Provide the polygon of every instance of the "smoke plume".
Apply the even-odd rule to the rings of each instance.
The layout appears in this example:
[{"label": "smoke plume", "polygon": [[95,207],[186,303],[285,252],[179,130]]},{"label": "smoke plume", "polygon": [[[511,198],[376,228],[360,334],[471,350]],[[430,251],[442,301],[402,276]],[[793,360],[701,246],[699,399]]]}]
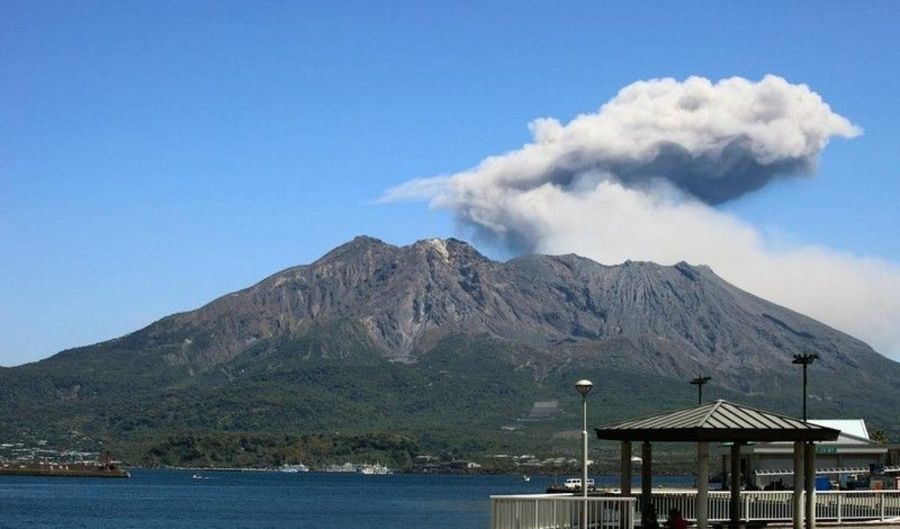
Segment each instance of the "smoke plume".
[{"label": "smoke plume", "polygon": [[863,339],[882,352],[900,352],[900,267],[890,262],[853,256],[822,247],[778,247],[752,226],[714,207],[759,189],[776,180],[810,175],[830,138],[853,138],[861,130],[834,111],[811,89],[771,75],[756,83],[738,77],[715,82],[694,76],[682,82],[671,79],[638,82],[624,88],[597,112],[580,115],[565,125],[549,117],[531,122],[532,142],[517,150],[484,159],[477,167],[453,175],[413,180],[385,192],[382,201],[428,200],[433,207],[449,209],[480,237],[503,245],[515,252],[577,253],[607,264],[631,259],[671,264],[682,260],[711,266],[720,276],[753,293],[806,314]]}]

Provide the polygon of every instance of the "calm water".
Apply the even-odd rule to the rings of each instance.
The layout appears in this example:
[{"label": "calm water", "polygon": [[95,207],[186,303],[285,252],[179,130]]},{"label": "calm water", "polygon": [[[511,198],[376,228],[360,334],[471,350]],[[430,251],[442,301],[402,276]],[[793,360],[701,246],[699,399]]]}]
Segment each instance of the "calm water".
[{"label": "calm water", "polygon": [[541,493],[553,479],[536,475],[528,484],[515,476],[398,475],[370,476],[355,474],[309,474],[200,472],[206,479],[192,479],[193,471],[164,471],[136,470],[130,480],[23,477],[0,476],[0,528],[79,528],[102,529],[213,528],[222,529],[265,528],[371,528],[412,529],[433,528],[486,529],[489,525],[489,495],[496,494]]}]

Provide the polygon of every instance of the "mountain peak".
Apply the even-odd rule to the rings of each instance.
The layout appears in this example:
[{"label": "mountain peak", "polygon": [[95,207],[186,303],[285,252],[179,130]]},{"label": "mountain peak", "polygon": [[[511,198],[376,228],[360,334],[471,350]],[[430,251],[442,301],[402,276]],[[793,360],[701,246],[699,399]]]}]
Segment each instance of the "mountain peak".
[{"label": "mountain peak", "polygon": [[442,239],[438,238],[420,240],[414,243],[411,247],[427,251],[434,252],[446,261],[491,261],[479,252],[471,245],[463,241],[453,238]]},{"label": "mountain peak", "polygon": [[364,234],[356,236],[351,240],[334,249],[349,248],[364,248],[379,247],[392,246],[379,239]]},{"label": "mountain peak", "polygon": [[318,263],[328,262],[343,258],[355,256],[372,250],[394,248],[393,246],[379,239],[365,235],[360,235],[355,237],[351,240],[331,250],[316,261]]}]

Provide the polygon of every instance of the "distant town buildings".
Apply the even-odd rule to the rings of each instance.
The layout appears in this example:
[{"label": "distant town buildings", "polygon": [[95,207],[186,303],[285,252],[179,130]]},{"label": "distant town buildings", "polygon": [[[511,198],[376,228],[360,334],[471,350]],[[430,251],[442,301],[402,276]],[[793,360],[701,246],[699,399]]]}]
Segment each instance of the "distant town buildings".
[{"label": "distant town buildings", "polygon": [[68,450],[58,450],[49,447],[47,440],[39,440],[32,445],[21,442],[6,442],[0,443],[0,466],[4,466],[24,464],[53,465],[90,464],[96,463],[101,453],[97,452]]}]

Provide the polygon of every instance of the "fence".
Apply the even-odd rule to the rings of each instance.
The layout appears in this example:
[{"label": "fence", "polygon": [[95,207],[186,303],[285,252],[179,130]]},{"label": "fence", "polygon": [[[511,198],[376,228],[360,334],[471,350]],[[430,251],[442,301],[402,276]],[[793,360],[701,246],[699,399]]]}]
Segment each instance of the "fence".
[{"label": "fence", "polygon": [[[882,520],[900,517],[900,491],[896,490],[866,491],[818,491],[815,497],[816,518],[820,520],[841,522],[845,520]],[[748,521],[791,521],[793,513],[793,491],[741,491],[741,518]],[[654,494],[652,502],[663,519],[671,508],[678,508],[687,520],[696,520],[695,504],[696,491],[668,491]],[[708,519],[712,522],[726,521],[730,519],[730,491],[709,491]]]},{"label": "fence", "polygon": [[[790,521],[792,517],[792,491],[741,491],[741,509],[742,519],[749,521],[767,520],[772,521],[779,520]],[[687,520],[696,520],[696,491],[668,491],[653,494],[652,502],[657,509],[660,518],[664,519],[669,511],[673,508],[677,508]],[[708,496],[708,522],[722,522],[730,520],[730,491],[709,491]]]},{"label": "fence", "polygon": [[816,493],[816,513],[817,519],[834,520],[840,523],[845,520],[883,520],[895,518],[900,518],[900,490],[885,490],[877,491],[862,490],[858,491],[829,491]]},{"label": "fence", "polygon": [[[545,495],[491,496],[491,529],[631,529],[635,524],[634,514],[636,509],[636,499],[628,497],[602,497],[594,496],[586,498],[570,495],[549,494]],[[587,511],[587,526],[581,526],[585,507]]]},{"label": "fence", "polygon": [[[585,504],[584,498],[570,495],[524,495],[520,496],[492,496],[492,529],[581,529],[581,518]],[[816,519],[837,522],[865,520],[886,520],[900,518],[900,490],[864,491],[816,491],[815,501]],[[637,500],[636,495],[631,497],[609,496],[594,496],[587,498],[588,528],[605,529],[630,529],[639,518],[636,514]],[[793,491],[741,491],[741,518],[746,521],[791,521],[793,514]],[[686,520],[696,521],[696,490],[654,492],[652,501],[662,520],[671,508],[678,508]],[[709,491],[708,496],[708,521],[723,522],[730,520],[730,491]]]}]

